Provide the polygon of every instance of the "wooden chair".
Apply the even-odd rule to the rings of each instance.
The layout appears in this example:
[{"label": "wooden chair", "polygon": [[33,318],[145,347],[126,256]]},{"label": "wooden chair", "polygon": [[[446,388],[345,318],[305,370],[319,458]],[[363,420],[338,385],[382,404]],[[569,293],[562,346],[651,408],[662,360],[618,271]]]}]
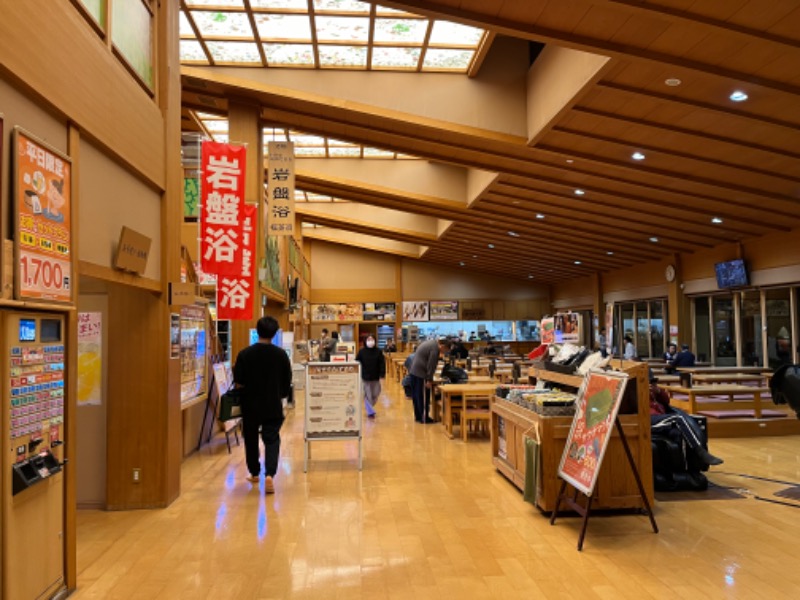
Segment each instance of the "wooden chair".
[{"label": "wooden chair", "polygon": [[486,392],[473,392],[467,391],[462,396],[462,401],[460,413],[461,429],[462,438],[465,443],[468,439],[468,434],[471,422],[476,423],[476,432],[479,426],[486,432],[488,432],[491,419],[491,412],[490,408],[491,400],[491,395]]}]

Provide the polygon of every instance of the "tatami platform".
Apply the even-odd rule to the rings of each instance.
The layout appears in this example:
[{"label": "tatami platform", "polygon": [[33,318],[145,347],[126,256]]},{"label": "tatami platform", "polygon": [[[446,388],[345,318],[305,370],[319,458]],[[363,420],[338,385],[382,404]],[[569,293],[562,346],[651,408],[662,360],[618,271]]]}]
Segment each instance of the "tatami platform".
[{"label": "tatami platform", "polygon": [[583,553],[577,552],[578,519],[562,518],[552,527],[542,513],[523,501],[520,492],[492,468],[488,441],[448,439],[439,424],[415,425],[410,404],[396,382],[389,382],[388,396],[379,403],[377,420],[365,422],[364,469],[357,470],[357,445],[352,442],[315,442],[308,474],[303,474],[303,396],[284,427],[282,460],[274,497],[245,481],[243,448],[227,453],[223,436],[184,462],[182,496],[167,509],[125,512],[78,511],[78,588],[74,599],[265,599],[269,598],[346,599],[609,599],[686,598],[796,599],[800,588],[800,572],[793,567],[800,538],[800,437],[711,440],[711,451],[726,461],[708,474],[715,487],[705,493],[657,494],[657,519],[661,532],[653,535],[646,517],[635,515],[604,516],[591,519]]}]

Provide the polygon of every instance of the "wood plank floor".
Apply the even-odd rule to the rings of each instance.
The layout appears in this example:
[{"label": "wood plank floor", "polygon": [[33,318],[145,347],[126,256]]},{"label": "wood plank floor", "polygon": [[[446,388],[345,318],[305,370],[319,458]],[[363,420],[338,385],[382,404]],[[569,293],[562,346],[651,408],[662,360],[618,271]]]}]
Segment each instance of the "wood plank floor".
[{"label": "wood plank floor", "polygon": [[725,459],[725,464],[712,470],[710,480],[719,486],[705,494],[658,495],[656,514],[661,532],[653,535],[646,517],[631,515],[598,517],[591,520],[583,553],[576,552],[578,519],[562,518],[552,528],[545,516],[523,501],[520,492],[492,468],[488,441],[447,440],[440,425],[414,424],[411,406],[396,383],[389,381],[375,421],[365,422],[364,471],[357,470],[357,445],[353,442],[315,442],[308,474],[303,473],[302,394],[284,426],[282,455],[275,495],[268,496],[245,480],[243,447],[228,455],[222,437],[184,462],[181,497],[165,510],[120,512],[78,511],[78,590],[74,598],[130,599],[245,599],[292,598],[391,599],[570,598],[593,599],[700,598],[795,599],[800,591],[800,572],[793,569],[800,542],[800,501],[777,497],[774,493],[800,484],[800,437],[712,440],[711,451]]}]

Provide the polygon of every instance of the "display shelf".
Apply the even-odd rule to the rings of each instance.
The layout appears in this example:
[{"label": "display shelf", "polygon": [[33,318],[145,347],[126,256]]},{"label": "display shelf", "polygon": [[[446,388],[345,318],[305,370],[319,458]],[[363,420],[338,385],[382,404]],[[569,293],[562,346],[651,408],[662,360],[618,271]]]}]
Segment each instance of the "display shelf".
[{"label": "display shelf", "polygon": [[[496,398],[492,405],[492,461],[497,470],[522,491],[525,478],[525,433],[534,428],[538,429],[541,444],[540,477],[536,505],[545,512],[553,511],[561,481],[558,476],[558,468],[573,417],[555,417],[543,416],[502,398]],[[633,407],[635,413],[618,415],[648,496],[648,500],[653,504],[652,463],[650,437],[649,392],[647,381],[647,366],[642,363],[626,362],[620,368],[630,376],[629,386],[636,386]],[[644,507],[635,479],[627,461],[619,434],[613,431],[594,492],[593,509],[628,509]],[[584,378],[540,369],[530,369],[529,374],[543,380],[578,389]]]}]

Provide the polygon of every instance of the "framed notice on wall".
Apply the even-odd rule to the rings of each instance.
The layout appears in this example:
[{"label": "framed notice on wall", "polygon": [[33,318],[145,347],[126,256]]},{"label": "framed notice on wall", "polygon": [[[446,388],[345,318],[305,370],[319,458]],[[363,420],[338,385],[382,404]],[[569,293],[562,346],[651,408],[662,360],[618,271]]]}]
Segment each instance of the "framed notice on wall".
[{"label": "framed notice on wall", "polygon": [[67,156],[19,128],[15,128],[13,134],[13,210],[16,234],[15,241],[16,270],[15,277],[15,294],[17,298],[45,300],[68,303],[72,302],[71,243],[71,161]]},{"label": "framed notice on wall", "polygon": [[576,411],[560,463],[558,473],[561,478],[588,496],[593,492],[605,452],[609,442],[628,379],[627,373],[615,372],[589,371],[576,401]]},{"label": "framed notice on wall", "polygon": [[458,320],[458,301],[430,301],[430,321],[447,320]]}]

